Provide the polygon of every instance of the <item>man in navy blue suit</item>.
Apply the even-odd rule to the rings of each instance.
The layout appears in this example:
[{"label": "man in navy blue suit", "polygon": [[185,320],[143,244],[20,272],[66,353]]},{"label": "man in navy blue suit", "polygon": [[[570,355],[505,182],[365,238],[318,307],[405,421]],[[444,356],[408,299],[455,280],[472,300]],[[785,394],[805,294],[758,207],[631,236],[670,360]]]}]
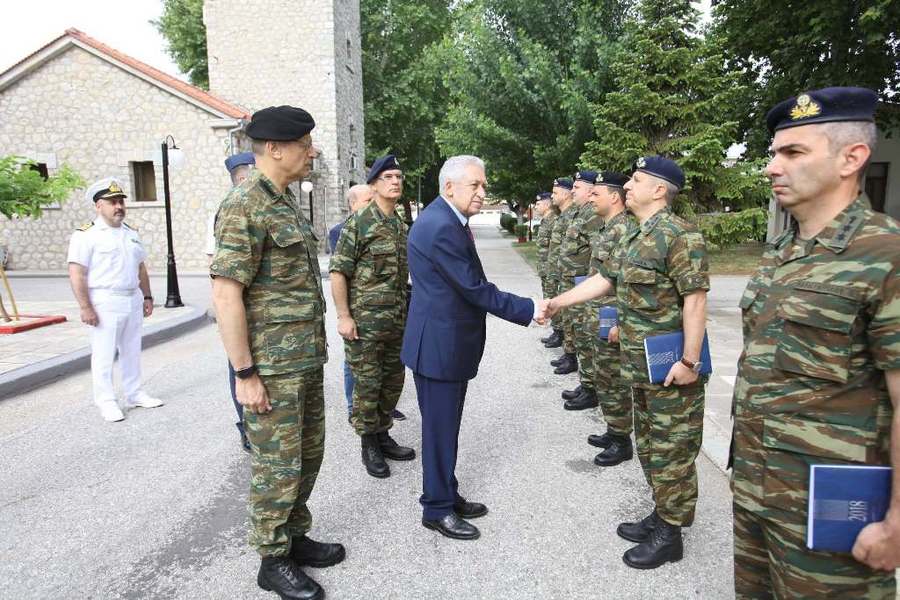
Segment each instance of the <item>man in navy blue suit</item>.
[{"label": "man in navy blue suit", "polygon": [[487,313],[526,327],[533,319],[543,322],[544,304],[501,291],[487,280],[476,250],[468,220],[480,211],[486,192],[486,176],[483,162],[475,156],[456,156],[447,160],[439,173],[440,195],[419,216],[410,231],[408,241],[408,258],[413,290],[400,358],[413,372],[422,419],[423,505],[422,525],[454,539],[477,539],[480,531],[466,520],[485,515],[488,510],[484,504],[466,501],[459,493],[455,474],[459,431],[468,381],[475,377],[484,350]]}]

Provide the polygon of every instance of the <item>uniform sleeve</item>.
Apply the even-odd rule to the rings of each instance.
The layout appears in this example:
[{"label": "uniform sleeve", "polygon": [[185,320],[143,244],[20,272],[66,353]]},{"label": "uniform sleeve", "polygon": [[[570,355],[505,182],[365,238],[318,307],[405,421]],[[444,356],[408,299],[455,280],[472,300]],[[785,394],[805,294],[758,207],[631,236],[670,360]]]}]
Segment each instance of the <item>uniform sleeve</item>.
[{"label": "uniform sleeve", "polygon": [[887,276],[883,282],[880,301],[868,328],[869,348],[876,366],[883,371],[900,369],[900,270],[894,268]]},{"label": "uniform sleeve", "polygon": [[147,256],[147,252],[145,247],[142,241],[136,231],[133,231],[134,238],[137,242],[139,258],[138,263],[145,263]]},{"label": "uniform sleeve", "polygon": [[670,248],[667,260],[668,274],[674,283],[679,295],[684,296],[696,291],[710,289],[708,258],[704,239],[699,232],[686,232],[676,238]]},{"label": "uniform sleeve", "polygon": [[215,253],[216,246],[215,239],[215,228],[216,212],[213,212],[210,216],[207,223],[205,254],[212,257]]},{"label": "uniform sleeve", "polygon": [[[598,266],[598,273],[611,282],[611,283],[616,284],[618,276],[621,266],[625,250],[624,236],[618,239],[610,250],[606,259],[601,261]],[[603,247],[600,251],[603,252]]]},{"label": "uniform sleeve", "polygon": [[91,249],[88,237],[84,231],[75,231],[70,240],[67,258],[67,263],[75,263],[86,267],[90,267]]},{"label": "uniform sleeve", "polygon": [[230,201],[226,200],[218,211],[215,227],[216,248],[210,268],[210,276],[215,277],[223,277],[235,280],[245,286],[249,286],[255,278],[260,264],[266,231],[253,222],[247,215],[245,203],[240,201]]},{"label": "uniform sleeve", "polygon": [[350,217],[342,229],[329,264],[329,272],[335,272],[343,274],[348,280],[352,278],[355,271],[358,258],[357,250],[358,238],[358,232],[357,219]]}]

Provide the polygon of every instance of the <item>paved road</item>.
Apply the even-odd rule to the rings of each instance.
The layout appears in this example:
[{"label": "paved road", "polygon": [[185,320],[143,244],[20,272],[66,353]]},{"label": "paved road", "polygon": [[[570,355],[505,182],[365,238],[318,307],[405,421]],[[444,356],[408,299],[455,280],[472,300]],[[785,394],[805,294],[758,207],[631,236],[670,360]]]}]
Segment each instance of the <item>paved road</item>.
[{"label": "paved road", "polygon": [[[584,443],[585,435],[603,429],[593,414],[563,412],[558,390],[575,379],[551,375],[546,362],[555,355],[537,344],[545,330],[519,327],[489,317],[488,344],[480,375],[470,385],[462,433],[458,473],[465,496],[488,504],[492,513],[477,522],[484,535],[476,542],[450,541],[419,526],[420,463],[393,463],[393,477],[380,481],[367,476],[359,460],[359,442],[347,424],[340,389],[341,352],[331,310],[328,314],[331,360],[326,366],[327,454],[311,504],[314,515],[313,537],[345,542],[349,559],[334,568],[310,571],[333,599],[427,600],[460,597],[477,599],[732,598],[730,495],[725,476],[706,457],[699,458],[700,494],[697,522],[686,534],[686,559],[649,573],[628,569],[619,558],[631,545],[614,535],[617,522],[645,515],[652,506],[637,460],[605,472],[592,465],[594,450]],[[225,379],[225,359],[212,325],[144,352],[144,365],[149,391],[169,400],[165,408],[132,411],[122,424],[103,423],[90,403],[87,372],[0,403],[0,599],[95,598],[176,598],[180,599],[273,598],[254,585],[258,559],[246,545],[245,512],[249,460],[238,448]],[[526,263],[492,229],[478,229],[476,235],[487,273],[499,286],[524,295],[538,295],[540,287]],[[419,421],[411,375],[399,405],[411,418],[397,425],[393,433],[400,442],[419,447]]]}]

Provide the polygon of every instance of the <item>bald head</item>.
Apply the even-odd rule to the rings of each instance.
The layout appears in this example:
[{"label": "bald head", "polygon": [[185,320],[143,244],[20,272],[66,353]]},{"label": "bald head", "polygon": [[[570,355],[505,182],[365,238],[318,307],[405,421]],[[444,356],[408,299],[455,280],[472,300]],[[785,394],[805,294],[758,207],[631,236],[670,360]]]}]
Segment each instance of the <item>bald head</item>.
[{"label": "bald head", "polygon": [[356,212],[365,207],[373,197],[374,193],[371,187],[366,184],[359,184],[350,187],[347,193],[347,198],[349,206],[351,212]]}]

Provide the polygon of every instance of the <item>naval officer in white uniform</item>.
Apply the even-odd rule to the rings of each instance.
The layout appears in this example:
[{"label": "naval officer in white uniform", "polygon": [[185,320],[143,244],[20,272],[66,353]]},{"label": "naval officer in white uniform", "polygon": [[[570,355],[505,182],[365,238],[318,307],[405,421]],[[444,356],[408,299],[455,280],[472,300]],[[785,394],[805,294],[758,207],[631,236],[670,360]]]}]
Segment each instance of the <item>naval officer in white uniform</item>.
[{"label": "naval officer in white uniform", "polygon": [[[92,370],[93,398],[106,421],[120,421],[124,419],[122,408],[140,407],[151,408],[162,406],[163,402],[142,391],[140,365],[142,319],[152,314],[153,306],[148,274],[144,263],[146,252],[136,231],[124,223],[126,197],[118,181],[112,178],[104,178],[92,184],[85,193],[85,199],[95,204],[97,219],[73,232],[67,257],[71,286],[80,307],[81,320],[92,328]],[[113,384],[113,365],[117,349],[120,363],[123,397],[122,405],[117,402]]]}]

